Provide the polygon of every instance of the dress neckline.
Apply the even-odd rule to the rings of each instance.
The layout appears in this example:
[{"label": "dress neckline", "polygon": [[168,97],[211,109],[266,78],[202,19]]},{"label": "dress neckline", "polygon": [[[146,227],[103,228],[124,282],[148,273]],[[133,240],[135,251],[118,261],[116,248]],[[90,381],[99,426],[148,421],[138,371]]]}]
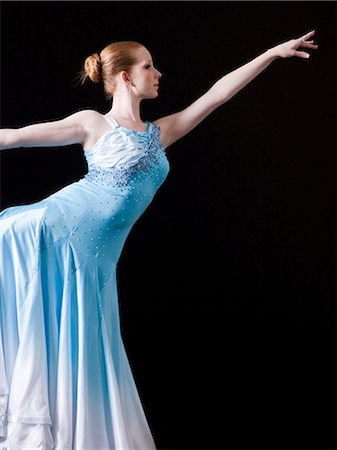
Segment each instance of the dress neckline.
[{"label": "dress neckline", "polygon": [[102,116],[107,120],[108,124],[111,121],[115,126],[116,127],[126,130],[133,133],[142,134],[147,134],[148,130],[149,132],[150,123],[149,121],[145,121],[145,122],[147,126],[145,131],[139,131],[130,129],[120,125],[113,117],[107,114]]}]

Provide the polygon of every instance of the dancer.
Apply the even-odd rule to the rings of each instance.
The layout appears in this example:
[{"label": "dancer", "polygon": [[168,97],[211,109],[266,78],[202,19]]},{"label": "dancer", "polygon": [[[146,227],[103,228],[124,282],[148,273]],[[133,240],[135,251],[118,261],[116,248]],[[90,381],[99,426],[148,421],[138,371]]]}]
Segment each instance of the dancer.
[{"label": "dancer", "polygon": [[81,144],[88,163],[88,174],[37,203],[6,208],[0,216],[0,448],[46,450],[85,450],[154,450],[156,446],[132,374],[121,335],[116,280],[116,269],[123,246],[132,227],[150,203],[169,172],[167,148],[194,128],[215,109],[226,102],[278,58],[309,57],[305,50],[318,48],[311,39],[315,30],[301,37],[276,45],[214,83],[207,92],[183,110],[151,122],[142,120],[140,113],[141,100],[157,98],[161,74],[154,66],[151,54],[144,46],[133,41],[115,42],[86,59],[81,79],[102,83],[107,97],[113,100],[111,108],[105,115],[93,110],[82,110],[60,120],[13,129],[0,129],[0,150],[21,147],[42,147]]}]

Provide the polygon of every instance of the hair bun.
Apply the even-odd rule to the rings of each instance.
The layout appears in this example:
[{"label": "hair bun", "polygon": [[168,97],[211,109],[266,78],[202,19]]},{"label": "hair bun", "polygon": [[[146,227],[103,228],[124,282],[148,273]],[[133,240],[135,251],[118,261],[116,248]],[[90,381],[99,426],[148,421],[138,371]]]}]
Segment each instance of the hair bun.
[{"label": "hair bun", "polygon": [[93,82],[98,83],[101,81],[102,77],[102,72],[101,59],[99,53],[95,53],[86,58],[84,65],[84,71],[85,73]]},{"label": "hair bun", "polygon": [[83,85],[88,78],[95,83],[101,83],[107,100],[111,100],[117,88],[116,84],[116,76],[123,71],[130,73],[134,65],[138,63],[138,55],[135,53],[145,48],[142,44],[134,41],[118,41],[110,44],[101,50],[99,54],[95,53],[87,57],[84,61],[82,69],[79,75],[79,79],[82,85]]}]

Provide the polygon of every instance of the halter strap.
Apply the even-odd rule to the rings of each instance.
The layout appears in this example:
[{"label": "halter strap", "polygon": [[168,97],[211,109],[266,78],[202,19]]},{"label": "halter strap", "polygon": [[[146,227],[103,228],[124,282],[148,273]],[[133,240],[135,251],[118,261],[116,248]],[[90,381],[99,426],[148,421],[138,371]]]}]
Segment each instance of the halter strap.
[{"label": "halter strap", "polygon": [[120,126],[119,125],[115,119],[108,115],[104,115],[103,117],[109,122],[110,125],[111,123],[116,126]]}]

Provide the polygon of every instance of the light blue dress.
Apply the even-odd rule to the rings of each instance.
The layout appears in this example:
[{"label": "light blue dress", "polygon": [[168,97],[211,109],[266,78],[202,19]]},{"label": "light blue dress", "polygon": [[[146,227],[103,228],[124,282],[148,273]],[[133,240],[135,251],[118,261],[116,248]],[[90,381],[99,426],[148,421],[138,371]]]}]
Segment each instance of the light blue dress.
[{"label": "light blue dress", "polygon": [[150,203],[168,174],[169,164],[160,140],[160,128],[149,121],[145,132],[136,132],[120,126],[110,116],[105,116],[112,128],[100,138],[92,149],[85,151],[89,169],[84,178],[33,204],[7,208],[0,215],[0,449],[59,450],[152,450],[156,448],[132,374],[121,336],[116,279],[117,264],[126,239],[132,227]]}]

